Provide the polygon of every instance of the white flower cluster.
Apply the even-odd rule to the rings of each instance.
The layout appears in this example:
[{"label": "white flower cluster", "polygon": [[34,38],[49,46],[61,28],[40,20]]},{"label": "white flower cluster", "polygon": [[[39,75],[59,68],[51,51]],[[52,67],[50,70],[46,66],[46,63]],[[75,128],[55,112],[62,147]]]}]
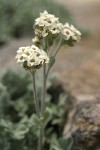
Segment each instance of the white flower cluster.
[{"label": "white flower cluster", "polygon": [[64,39],[66,40],[70,40],[70,39],[75,41],[79,41],[81,39],[81,35],[80,31],[78,31],[72,24],[71,26],[67,23],[64,25],[62,25],[61,32],[62,34]]},{"label": "white flower cluster", "polygon": [[38,48],[37,46],[33,45],[32,46],[22,47],[21,46],[17,52],[16,58],[18,63],[23,67],[26,69],[28,69],[32,68],[36,69],[40,68],[43,64],[44,63],[49,63],[49,58],[46,53],[46,52]]},{"label": "white flower cluster", "polygon": [[50,14],[46,11],[42,12],[44,13],[40,13],[40,17],[35,20],[35,33],[36,37],[33,39],[33,43],[39,42],[38,41],[39,37],[45,37],[49,35],[50,32],[52,35],[56,35],[61,34],[64,40],[68,41],[69,40],[73,40],[75,43],[75,41],[79,41],[81,37],[81,33],[72,25],[71,26],[67,23],[63,25],[63,24],[59,22],[59,18],[55,17],[54,15]]},{"label": "white flower cluster", "polygon": [[35,34],[38,35],[43,36],[41,37],[46,37],[49,33],[53,34],[57,34],[61,31],[59,29],[60,23],[59,22],[59,18],[58,18],[51,14],[47,14],[49,13],[46,11],[42,12],[44,13],[40,13],[40,17],[35,20]]}]

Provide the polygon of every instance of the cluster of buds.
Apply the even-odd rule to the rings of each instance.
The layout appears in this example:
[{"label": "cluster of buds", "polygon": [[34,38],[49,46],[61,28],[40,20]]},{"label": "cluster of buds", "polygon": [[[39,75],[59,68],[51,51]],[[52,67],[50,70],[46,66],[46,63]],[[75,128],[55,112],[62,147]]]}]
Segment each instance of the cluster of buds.
[{"label": "cluster of buds", "polygon": [[[32,40],[34,45],[26,47],[21,47],[17,52],[17,57],[16,55],[17,62],[21,64],[21,66],[25,68],[25,69],[29,69],[33,67],[35,69],[36,69],[40,68],[43,64],[44,63],[49,63],[49,58],[46,53],[46,48],[51,47],[53,43],[55,39],[55,38],[59,37],[62,39],[61,46],[65,44],[70,45],[68,46],[73,46],[75,42],[77,42],[79,41],[81,37],[81,33],[72,25],[70,25],[67,23],[63,25],[64,24],[60,23],[59,18],[51,14],[50,14],[46,11],[42,12],[44,13],[40,13],[40,17],[35,20],[34,31],[35,29],[35,36]],[[42,48],[44,50],[41,50],[41,46]],[[46,43],[44,44],[44,41]],[[45,44],[49,44],[47,45]]]},{"label": "cluster of buds", "polygon": [[49,62],[49,58],[46,53],[46,52],[38,48],[37,46],[33,45],[32,46],[22,47],[21,46],[17,52],[16,58],[18,63],[23,67],[26,69],[32,69],[30,68],[39,69],[44,63],[48,63]]}]

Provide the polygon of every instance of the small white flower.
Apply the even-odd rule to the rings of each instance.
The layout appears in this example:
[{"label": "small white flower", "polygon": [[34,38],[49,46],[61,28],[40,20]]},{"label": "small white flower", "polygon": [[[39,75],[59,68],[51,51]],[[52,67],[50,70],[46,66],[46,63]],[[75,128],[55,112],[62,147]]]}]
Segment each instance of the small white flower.
[{"label": "small white flower", "polygon": [[69,23],[65,23],[64,26],[66,28],[70,28],[70,27]]},{"label": "small white flower", "polygon": [[57,26],[60,31],[62,30],[63,26],[63,24],[62,23],[58,23]]},{"label": "small white flower", "polygon": [[46,18],[48,16],[48,12],[46,10],[42,13],[40,13],[40,17],[42,17]]},{"label": "small white flower", "polygon": [[49,32],[47,27],[44,27],[43,31],[41,33],[42,36],[45,37],[47,36]]},{"label": "small white flower", "polygon": [[70,27],[70,28],[72,32],[74,32],[73,40],[78,41],[81,39],[81,35],[80,31],[76,29],[72,24]]},{"label": "small white flower", "polygon": [[60,31],[56,28],[52,28],[54,29],[50,29],[50,32],[53,34],[58,34]]},{"label": "small white flower", "polygon": [[44,19],[42,18],[37,18],[35,21],[35,25],[37,25],[41,27],[44,26],[45,22],[46,23]]},{"label": "small white flower", "polygon": [[56,34],[60,33],[59,25],[57,24],[53,24],[53,25],[48,27],[50,31],[52,34]]},{"label": "small white flower", "polygon": [[32,50],[36,51],[39,51],[40,50],[37,46],[33,45],[30,47],[30,51],[34,51]]},{"label": "small white flower", "polygon": [[17,51],[17,54],[15,58],[16,58],[18,63],[26,69],[34,68],[36,69],[40,68],[43,64],[44,63],[49,63],[49,58],[46,53],[47,52],[45,52],[37,47],[38,46],[33,45],[31,46],[18,48],[20,49]]},{"label": "small white flower", "polygon": [[50,60],[46,52],[45,51],[41,51],[42,55],[39,57],[42,58],[45,60],[45,63],[49,63]]},{"label": "small white flower", "polygon": [[72,24],[70,27],[70,29],[81,36],[81,35],[80,31],[76,29]]},{"label": "small white flower", "polygon": [[36,35],[32,40],[32,41],[34,44],[39,43],[39,39]]},{"label": "small white flower", "polygon": [[72,36],[73,37],[74,34],[73,33],[70,29],[66,28],[65,27],[62,31],[63,36],[65,40],[69,40]]}]

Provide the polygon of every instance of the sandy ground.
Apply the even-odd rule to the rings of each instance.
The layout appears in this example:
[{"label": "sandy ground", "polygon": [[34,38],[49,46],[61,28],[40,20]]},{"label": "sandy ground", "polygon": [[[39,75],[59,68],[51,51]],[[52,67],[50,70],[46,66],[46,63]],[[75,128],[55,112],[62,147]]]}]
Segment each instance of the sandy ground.
[{"label": "sandy ground", "polygon": [[[90,34],[86,39],[82,38],[81,42],[74,47],[72,48],[66,47],[62,48],[62,49],[58,55],[56,63],[54,70],[58,72],[60,80],[64,83],[66,89],[70,89],[74,95],[81,97],[81,98],[88,95],[88,97],[90,96],[100,95],[100,0],[94,0],[96,1],[91,0],[85,1],[87,0],[80,1],[82,0],[56,0],[56,1],[61,3],[71,11],[76,21],[78,26],[83,27],[90,30]],[[23,39],[21,40],[15,40],[9,43],[0,49],[0,70],[4,69],[7,67],[15,68],[13,67],[19,67],[14,58],[16,54],[16,50],[17,50],[19,46],[26,45],[30,45],[31,43],[31,39]]]}]

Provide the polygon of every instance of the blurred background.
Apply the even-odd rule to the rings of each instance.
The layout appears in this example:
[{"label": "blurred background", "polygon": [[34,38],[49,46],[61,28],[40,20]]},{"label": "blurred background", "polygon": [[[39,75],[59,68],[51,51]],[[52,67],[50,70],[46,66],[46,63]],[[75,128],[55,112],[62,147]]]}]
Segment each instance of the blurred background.
[{"label": "blurred background", "polygon": [[[64,23],[68,22],[74,25],[81,31],[82,35],[82,39],[78,44],[73,47],[66,46],[61,49],[57,57],[56,63],[53,70],[58,75],[54,76],[52,72],[47,87],[47,95],[46,100],[50,102],[50,106],[52,110],[53,116],[49,122],[46,128],[46,149],[50,144],[50,140],[59,138],[61,136],[64,129],[66,125],[67,115],[70,110],[74,110],[74,102],[78,102],[86,100],[96,100],[96,96],[100,98],[100,0],[0,0],[0,150],[33,150],[34,142],[38,141],[37,140],[36,133],[35,131],[31,133],[32,117],[32,115],[35,111],[33,104],[32,93],[32,84],[31,79],[27,73],[20,68],[15,59],[16,52],[20,46],[25,46],[32,45],[32,39],[34,36],[34,32],[33,28],[34,20],[38,17],[40,12],[46,10],[50,13],[55,14]],[[41,99],[41,93],[40,80],[38,80],[38,94]],[[100,114],[98,118],[97,120],[100,120]],[[100,113],[96,112],[96,116]],[[31,125],[28,126],[29,122]],[[68,131],[68,128],[65,130]]]},{"label": "blurred background", "polygon": [[0,0],[0,70],[4,69],[7,67],[11,67],[15,69],[15,66],[18,67],[14,58],[16,54],[16,50],[21,46],[28,45],[32,44],[31,40],[34,35],[33,27],[34,19],[39,16],[39,12],[43,11],[45,9],[59,17],[62,22],[68,22],[74,24],[82,33],[82,39],[79,44],[72,48],[65,47],[60,51],[55,67],[55,71],[57,71],[60,76],[60,80],[64,83],[65,87],[70,89],[75,95],[90,95],[94,94],[98,96],[100,87],[100,66],[99,68],[100,60],[100,50],[99,52],[100,44],[100,24],[99,26],[100,20],[100,1],[98,0],[56,0],[31,0],[27,1],[21,0]]}]

